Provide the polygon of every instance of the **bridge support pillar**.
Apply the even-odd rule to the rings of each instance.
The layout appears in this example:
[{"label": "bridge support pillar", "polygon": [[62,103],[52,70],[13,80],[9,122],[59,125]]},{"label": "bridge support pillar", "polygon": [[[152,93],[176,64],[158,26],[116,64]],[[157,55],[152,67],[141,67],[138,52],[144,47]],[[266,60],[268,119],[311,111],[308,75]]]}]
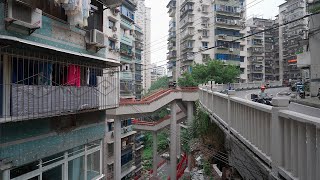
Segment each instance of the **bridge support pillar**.
[{"label": "bridge support pillar", "polygon": [[178,156],[180,160],[181,154],[181,128],[180,124],[177,124],[177,131],[176,129],[177,135],[177,158]]},{"label": "bridge support pillar", "polygon": [[171,116],[170,133],[170,179],[172,180],[176,180],[177,174],[177,169],[176,171],[177,165],[177,132],[176,134],[177,126],[177,122],[176,115],[177,111],[176,108],[177,104],[174,100],[171,104]]},{"label": "bridge support pillar", "polygon": [[[187,102],[187,117],[188,127],[190,128],[193,122],[194,118],[194,106],[193,102]],[[188,169],[190,173],[192,169],[192,165],[191,160],[192,162],[191,152],[189,152],[188,157]]]},{"label": "bridge support pillar", "polygon": [[121,178],[121,120],[119,118],[115,118],[117,119],[114,119],[114,179],[116,180],[120,180]]},{"label": "bridge support pillar", "polygon": [[153,132],[153,176],[154,178],[157,177],[157,168],[158,170],[157,163],[158,163],[157,160],[157,154],[158,156],[157,151],[157,143],[158,145],[157,140],[157,132]]}]

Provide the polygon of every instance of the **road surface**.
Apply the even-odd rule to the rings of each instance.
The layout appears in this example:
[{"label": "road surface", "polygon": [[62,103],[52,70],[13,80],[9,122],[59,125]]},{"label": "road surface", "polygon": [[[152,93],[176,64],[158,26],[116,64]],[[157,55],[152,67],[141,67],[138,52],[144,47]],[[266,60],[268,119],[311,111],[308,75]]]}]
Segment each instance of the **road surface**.
[{"label": "road surface", "polygon": [[[304,114],[306,114],[310,116],[319,117],[320,119],[320,109],[304,105],[296,103],[291,102],[289,106],[289,110]],[[290,97],[285,95],[281,95],[282,92],[290,92],[289,88],[287,87],[284,87],[280,88],[271,88],[266,90],[266,91],[270,96],[272,93],[273,97],[286,97],[290,98]],[[251,94],[257,94],[261,91],[257,89],[256,90],[238,91],[237,92],[235,96],[238,97],[252,101],[251,100]]]}]

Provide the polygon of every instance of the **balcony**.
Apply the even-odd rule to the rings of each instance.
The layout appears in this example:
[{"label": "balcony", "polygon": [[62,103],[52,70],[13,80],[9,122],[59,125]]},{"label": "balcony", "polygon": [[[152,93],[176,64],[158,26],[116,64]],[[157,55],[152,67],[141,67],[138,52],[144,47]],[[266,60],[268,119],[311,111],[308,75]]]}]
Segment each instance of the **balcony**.
[{"label": "balcony", "polygon": [[122,35],[121,38],[121,43],[123,43],[127,45],[132,46],[133,44],[133,38],[129,36],[125,35]]},{"label": "balcony", "polygon": [[135,43],[135,48],[139,50],[143,50],[143,44],[138,42]]},{"label": "balcony", "polygon": [[229,19],[217,17],[215,21],[217,26],[222,25],[223,27],[227,27],[230,28],[230,26],[234,26],[232,27],[234,28],[240,29],[241,28],[241,24],[239,20]]},{"label": "balcony", "polygon": [[180,8],[181,6],[180,11],[180,17],[181,19],[189,14],[193,14],[194,6],[193,7],[194,3],[193,0],[186,0],[181,4]]},{"label": "balcony", "polygon": [[[13,55],[10,57],[13,68],[5,67],[5,77],[12,77],[3,81],[2,93],[0,94],[3,101],[2,109],[0,111],[0,122],[16,121],[41,118],[52,117],[91,111],[96,111],[106,109],[113,107],[117,107],[118,101],[118,93],[115,89],[120,85],[116,82],[119,80],[117,75],[109,77],[104,76],[102,69],[93,64],[87,66],[75,61],[71,64],[67,64],[63,61],[34,60],[34,57],[25,57],[22,59],[20,55],[16,57]],[[48,59],[51,55],[46,55]],[[61,74],[56,72],[61,72]]]},{"label": "balcony", "polygon": [[238,7],[236,11],[229,11],[223,8],[218,8],[217,6],[215,10],[217,14],[224,16],[228,16],[240,18],[241,16],[241,9],[239,8]]},{"label": "balcony", "polygon": [[169,60],[173,59],[177,57],[177,55],[176,51],[172,51],[168,54],[167,59]]},{"label": "balcony", "polygon": [[229,54],[236,55],[240,55],[240,49],[238,48],[232,48],[224,47],[220,47],[219,49],[218,47],[216,53],[223,54]]},{"label": "balcony", "polygon": [[[238,39],[241,37],[239,36],[231,36],[224,34],[219,34],[215,36],[217,40],[226,41],[235,41],[233,40]],[[239,40],[235,42],[239,42],[242,40]]]},{"label": "balcony", "polygon": [[120,72],[120,79],[123,80],[132,80],[133,78],[133,73],[130,71],[123,71],[125,72]]},{"label": "balcony", "polygon": [[176,8],[176,1],[174,0],[170,0],[170,1],[167,6],[167,7],[169,10],[168,11],[169,17],[174,17],[175,16]]},{"label": "balcony", "polygon": [[[142,81],[142,75],[140,74],[135,74],[135,81]],[[140,89],[139,92],[141,91]]]},{"label": "balcony", "polygon": [[175,33],[170,33],[168,39],[168,41],[173,40],[177,39],[176,38],[176,33],[174,32]]},{"label": "balcony", "polygon": [[264,53],[264,49],[262,48],[249,48],[250,52],[253,54],[263,54]]}]

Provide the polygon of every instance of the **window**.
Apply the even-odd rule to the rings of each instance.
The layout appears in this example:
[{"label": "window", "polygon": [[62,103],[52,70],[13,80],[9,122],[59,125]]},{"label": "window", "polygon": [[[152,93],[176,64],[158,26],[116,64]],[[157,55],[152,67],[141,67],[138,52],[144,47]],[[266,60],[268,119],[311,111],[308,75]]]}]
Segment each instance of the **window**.
[{"label": "window", "polygon": [[113,29],[114,26],[115,28],[115,22],[111,20],[109,20],[109,29]]},{"label": "window", "polygon": [[244,45],[240,45],[240,50],[243,51],[244,51]]},{"label": "window", "polygon": [[204,48],[208,48],[208,42],[202,42],[202,47]]},{"label": "window", "polygon": [[207,13],[208,11],[208,7],[210,6],[206,5],[202,5],[201,9],[202,7],[202,12]]},{"label": "window", "polygon": [[91,3],[91,11],[90,15],[88,19],[88,25],[87,29],[98,29],[99,31],[103,31],[103,5],[95,0],[92,0]]},{"label": "window", "polygon": [[193,46],[193,42],[192,41],[188,41],[187,46],[188,48],[192,48]]},{"label": "window", "polygon": [[245,68],[240,68],[240,70],[241,74],[245,74],[244,73]]},{"label": "window", "polygon": [[[108,132],[109,132],[113,131],[114,127],[114,123],[112,122],[108,122]],[[120,67],[121,69],[121,66]]]},{"label": "window", "polygon": [[202,30],[202,34],[204,37],[208,37],[208,30]]},{"label": "window", "polygon": [[[41,180],[60,180],[64,179],[62,175],[63,173],[63,167],[67,165],[68,167],[67,178],[70,180],[83,180],[86,176],[88,180],[89,179],[93,179],[102,174],[101,170],[101,166],[102,158],[100,155],[101,151],[101,140],[97,140],[98,144],[97,149],[90,149],[90,151],[85,151],[83,146],[78,146],[73,149],[77,149],[77,153],[68,154],[68,158],[63,154],[70,151],[61,152],[55,155],[32,162],[32,163],[11,169],[9,173],[11,179],[15,178],[17,179],[40,180],[38,173],[42,174]],[[42,169],[39,167],[48,167],[49,165],[50,162],[50,168],[46,169]],[[85,161],[85,157],[87,157],[87,161]],[[47,162],[43,161],[47,159]],[[84,170],[87,169],[87,171]]]},{"label": "window", "polygon": [[60,19],[64,21],[67,21],[67,16],[65,12],[65,11],[62,6],[58,6],[55,4],[55,0],[44,0],[46,1],[33,0],[33,4],[36,5],[34,6],[40,9],[45,13],[54,17]]},{"label": "window", "polygon": [[120,10],[123,15],[132,20],[136,19],[134,17],[134,13],[126,7],[125,6],[121,6],[121,10]]},{"label": "window", "polygon": [[90,180],[88,179],[93,179],[100,175],[101,171],[100,173],[100,159],[101,161],[100,155],[100,151],[97,151],[91,154],[87,155],[87,179]]},{"label": "window", "polygon": [[202,54],[202,60],[205,61],[209,60],[210,58],[209,54]]},{"label": "window", "polygon": [[244,62],[244,56],[240,56],[240,62]]},{"label": "window", "polygon": [[113,49],[115,49],[115,41],[111,40],[109,40],[109,47]]}]

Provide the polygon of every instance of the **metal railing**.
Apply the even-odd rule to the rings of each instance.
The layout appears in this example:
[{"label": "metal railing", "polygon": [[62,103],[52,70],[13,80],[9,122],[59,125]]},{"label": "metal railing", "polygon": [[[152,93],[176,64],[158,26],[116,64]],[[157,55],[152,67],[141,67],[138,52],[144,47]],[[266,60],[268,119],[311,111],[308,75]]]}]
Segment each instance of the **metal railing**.
[{"label": "metal railing", "polygon": [[84,112],[102,110],[117,107],[119,103],[119,75],[115,74],[111,76],[108,72],[108,69],[92,66],[88,63],[84,64],[79,61],[65,61],[54,59],[49,56],[44,56],[36,57],[19,55],[15,54],[3,53],[1,61],[1,70],[5,78],[1,80],[0,85],[1,86],[0,97],[1,104],[0,111],[0,123],[40,118],[51,117]]},{"label": "metal railing", "polygon": [[217,84],[213,81],[210,81],[206,84],[199,85],[199,87],[201,87],[205,89],[209,89],[215,91],[223,91],[227,90],[231,88],[233,90],[241,90],[254,89],[258,89],[263,85],[268,85],[268,87],[282,87],[282,82],[280,81],[274,81],[262,82],[262,81],[243,83],[239,83],[221,84]]},{"label": "metal railing", "polygon": [[272,102],[274,106],[269,106],[253,102],[233,96],[235,91],[229,91],[229,95],[222,94],[205,87],[200,87],[200,103],[202,108],[206,110],[214,121],[222,127],[226,133],[229,133],[239,140],[270,168],[274,176],[279,174],[285,179],[320,179],[320,172],[316,169],[320,169],[320,118],[314,117],[288,110],[289,99],[281,98],[274,98]]}]

